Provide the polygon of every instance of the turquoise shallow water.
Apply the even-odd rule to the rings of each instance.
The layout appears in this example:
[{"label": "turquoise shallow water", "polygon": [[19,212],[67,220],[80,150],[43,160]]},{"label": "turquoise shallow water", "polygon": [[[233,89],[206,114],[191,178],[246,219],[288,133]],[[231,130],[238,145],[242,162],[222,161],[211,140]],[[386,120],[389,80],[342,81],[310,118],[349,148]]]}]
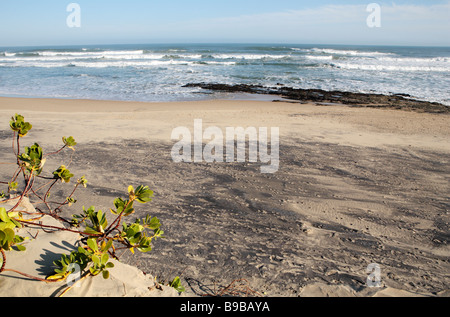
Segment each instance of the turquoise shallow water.
[{"label": "turquoise shallow water", "polygon": [[232,84],[257,84],[269,86],[280,84],[297,88],[317,88],[327,90],[341,90],[357,92],[404,93],[419,99],[450,104],[450,48],[420,47],[340,46],[325,45],[215,44],[187,44],[155,45],[121,45],[46,47],[0,47],[0,96],[11,96],[149,101],[167,101],[208,99],[224,96],[219,94],[208,94],[197,88],[182,88],[186,83],[209,82]]}]

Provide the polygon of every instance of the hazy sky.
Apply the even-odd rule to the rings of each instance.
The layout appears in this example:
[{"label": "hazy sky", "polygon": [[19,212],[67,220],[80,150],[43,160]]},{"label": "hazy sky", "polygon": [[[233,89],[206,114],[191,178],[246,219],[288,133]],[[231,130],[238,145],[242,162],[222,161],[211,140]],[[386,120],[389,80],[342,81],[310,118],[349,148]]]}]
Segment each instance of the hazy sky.
[{"label": "hazy sky", "polygon": [[[120,0],[80,0],[76,1],[48,0],[0,0],[0,46],[69,45],[92,44],[175,43],[280,43],[303,44],[424,45],[450,46],[450,0],[418,0],[372,1],[351,0],[343,1],[321,0],[310,1],[296,0],[228,0],[224,1],[208,0]],[[369,3],[378,3],[381,7],[381,27],[368,28],[366,20],[371,13],[366,11]],[[67,18],[71,13],[66,11],[67,6],[73,2],[79,4],[81,11],[80,17],[81,27],[69,28],[66,22]]]}]

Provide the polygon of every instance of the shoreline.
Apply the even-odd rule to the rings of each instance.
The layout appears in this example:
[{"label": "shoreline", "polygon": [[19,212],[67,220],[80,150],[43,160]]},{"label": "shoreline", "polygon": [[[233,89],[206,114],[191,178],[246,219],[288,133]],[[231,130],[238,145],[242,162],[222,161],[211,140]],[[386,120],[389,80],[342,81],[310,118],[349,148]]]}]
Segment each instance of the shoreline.
[{"label": "shoreline", "polygon": [[[16,98],[0,97],[0,111],[10,110],[11,114],[5,118],[4,126],[14,112],[18,111],[34,113],[35,120],[42,120],[43,126],[45,121],[65,123],[70,130],[64,134],[80,135],[81,141],[92,142],[96,139],[82,130],[98,128],[94,120],[101,120],[103,112],[111,116],[111,120],[103,122],[96,136],[101,141],[113,138],[134,138],[133,130],[142,137],[147,134],[156,140],[170,142],[170,134],[175,127],[184,126],[191,127],[195,119],[207,118],[205,125],[215,125],[224,129],[231,126],[280,127],[280,134],[287,138],[298,136],[298,121],[308,129],[306,134],[314,134],[316,140],[348,145],[369,146],[396,145],[398,140],[389,137],[393,134],[401,134],[403,139],[400,143],[416,143],[435,150],[449,150],[450,146],[446,140],[447,135],[450,135],[449,116],[445,113],[430,113],[371,107],[357,107],[341,104],[335,104],[328,106],[312,102],[302,103],[285,100],[274,102],[267,100],[245,100],[221,99],[194,101],[170,102],[115,101],[80,99]],[[59,113],[71,113],[70,117],[57,118]],[[84,125],[73,125],[73,121],[84,122]],[[145,124],[133,124],[142,119]],[[409,120],[413,120],[415,124],[404,124]],[[121,130],[115,124],[122,121]],[[354,128],[362,130],[354,134]],[[152,130],[151,126],[160,127]],[[44,115],[51,112],[52,116]],[[146,113],[142,117],[139,113]],[[419,134],[421,138],[415,139]],[[125,128],[133,126],[133,129]]]},{"label": "shoreline", "polygon": [[[450,201],[448,196],[450,115],[442,114],[353,107],[344,105],[328,107],[307,103],[225,100],[216,100],[160,103],[51,99],[0,98],[0,112],[3,117],[0,128],[0,162],[13,160],[8,123],[14,113],[21,114],[34,125],[23,145],[38,141],[48,152],[60,148],[62,135],[73,136],[78,143],[75,151],[61,152],[62,162],[72,162],[70,170],[77,176],[86,175],[89,187],[77,193],[77,203],[63,212],[65,217],[78,212],[81,207],[94,205],[100,210],[110,210],[114,198],[119,197],[129,185],[148,185],[156,193],[146,212],[160,219],[167,239],[157,241],[149,254],[123,257],[123,261],[150,275],[169,280],[182,272],[182,283],[188,290],[187,295],[202,295],[216,284],[224,286],[239,278],[248,279],[251,289],[270,297],[325,296],[449,296],[450,244],[448,230]],[[218,163],[174,163],[170,155],[172,146],[171,131],[180,125],[192,130],[194,119],[202,119],[204,128],[213,126],[223,130],[227,127],[280,127],[280,168],[276,174],[261,174],[258,163]],[[366,287],[367,265],[377,263],[381,265],[382,287],[374,289]],[[1,181],[9,175],[6,165],[0,165]],[[60,166],[59,158],[46,163],[49,169]],[[71,189],[61,185],[61,192],[54,192],[64,198],[64,189]]]},{"label": "shoreline", "polygon": [[336,106],[343,105],[348,106],[412,111],[432,113],[450,113],[450,105],[415,98],[411,95],[400,93],[385,94],[377,93],[365,93],[335,90],[309,89],[293,88],[280,84],[275,87],[271,87],[258,85],[207,83],[188,83],[181,87],[198,87],[206,91],[200,94],[212,95],[219,94],[215,97],[186,100],[156,101],[134,100],[100,99],[81,99],[70,97],[56,97],[13,95],[0,95],[0,98],[7,99],[68,100],[134,103],[163,104],[190,102],[201,102],[227,100],[248,101],[285,102],[312,103],[323,106]]},{"label": "shoreline", "polygon": [[318,89],[305,89],[288,87],[281,84],[276,87],[269,87],[258,85],[237,84],[233,85],[214,83],[188,83],[182,87],[199,87],[205,90],[234,93],[241,92],[260,95],[276,95],[288,100],[297,100],[303,102],[310,102],[321,103],[325,105],[343,104],[358,107],[380,108],[435,113],[450,113],[450,106],[435,102],[431,102],[413,98],[411,95],[399,93],[387,95],[378,93],[361,93],[337,90],[333,91]]},{"label": "shoreline", "polygon": [[361,107],[412,111],[430,113],[450,113],[450,105],[440,103],[416,98],[408,94],[400,93],[380,94],[382,93],[366,93],[337,90],[309,89],[295,88],[279,84],[273,87],[259,85],[208,83],[203,82],[199,83],[190,83],[180,86],[184,88],[201,88],[204,92],[198,93],[212,96],[203,98],[188,100],[154,101],[136,100],[98,99],[81,99],[69,97],[51,97],[12,95],[0,95],[0,98],[22,99],[63,100],[73,100],[86,101],[136,103],[161,104],[167,104],[187,102],[202,102],[226,100],[247,101],[254,101],[311,103],[322,106],[337,106],[342,105],[354,107]]}]

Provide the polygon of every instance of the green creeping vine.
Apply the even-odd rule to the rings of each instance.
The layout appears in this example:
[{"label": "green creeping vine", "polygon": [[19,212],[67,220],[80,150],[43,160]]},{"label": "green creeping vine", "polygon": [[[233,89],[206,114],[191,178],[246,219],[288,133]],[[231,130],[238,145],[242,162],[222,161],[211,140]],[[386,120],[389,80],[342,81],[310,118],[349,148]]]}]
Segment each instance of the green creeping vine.
[{"label": "green creeping vine", "polygon": [[[109,278],[109,272],[114,266],[110,259],[119,259],[116,253],[119,250],[129,250],[134,254],[135,250],[142,252],[148,252],[152,250],[152,242],[158,238],[164,238],[159,218],[149,216],[130,222],[125,221],[135,212],[134,203],[146,204],[152,200],[153,192],[146,186],[141,185],[135,188],[129,185],[127,199],[118,198],[113,201],[114,207],[109,210],[114,215],[114,219],[109,225],[105,213],[100,210],[96,211],[94,206],[87,208],[83,207],[82,214],[73,215],[71,219],[64,219],[59,215],[63,206],[77,203],[74,195],[79,186],[86,187],[88,182],[84,176],[78,179],[70,195],[62,202],[48,201],[51,191],[57,183],[68,184],[74,176],[69,170],[69,166],[62,165],[48,177],[42,176],[44,165],[48,157],[59,153],[67,147],[75,151],[76,142],[73,137],[62,137],[63,144],[62,148],[55,152],[44,155],[43,150],[37,142],[21,152],[20,147],[20,140],[32,129],[32,125],[24,120],[23,116],[17,114],[10,120],[10,127],[13,132],[13,139],[12,148],[17,160],[17,167],[10,181],[0,183],[7,185],[7,194],[3,190],[0,194],[0,203],[10,202],[15,205],[8,210],[4,207],[0,207],[0,273],[7,271],[15,272],[30,278],[47,282],[58,282],[66,280],[78,267],[84,277],[102,275],[105,279]],[[6,251],[27,251],[24,242],[28,239],[16,234],[18,229],[31,226],[42,230],[49,229],[67,231],[80,235],[80,247],[69,254],[62,254],[60,259],[54,262],[55,268],[53,274],[44,280],[15,270],[6,268]],[[37,212],[17,211],[18,207],[25,197],[33,200]],[[61,227],[55,227],[42,224],[38,220],[45,216],[50,216],[61,222]],[[180,292],[184,291],[178,276],[169,285]],[[21,174],[24,179],[24,187],[20,190],[18,179]],[[64,290],[63,296],[73,285]],[[44,206],[43,209],[36,206]]]}]

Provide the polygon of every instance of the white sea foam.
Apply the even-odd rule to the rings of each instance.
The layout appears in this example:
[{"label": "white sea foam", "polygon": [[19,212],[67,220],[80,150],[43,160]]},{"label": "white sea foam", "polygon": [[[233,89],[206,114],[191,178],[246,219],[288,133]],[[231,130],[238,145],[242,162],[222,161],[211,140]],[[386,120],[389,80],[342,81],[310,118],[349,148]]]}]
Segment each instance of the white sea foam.
[{"label": "white sea foam", "polygon": [[377,60],[384,62],[392,62],[399,63],[397,62],[408,63],[419,63],[423,64],[430,63],[446,63],[450,66],[450,58],[446,57],[423,58],[419,58],[401,57],[402,58],[396,57],[397,58],[392,57],[378,57]]},{"label": "white sea foam", "polygon": [[[25,67],[62,67],[56,62],[71,62],[75,65],[83,65],[83,67],[97,67],[101,68],[110,66],[115,67],[118,63],[106,63],[103,61],[122,61],[122,65],[142,66],[155,65],[159,64],[163,65],[168,64],[188,64],[192,61],[205,61],[206,64],[214,64],[233,65],[237,62],[212,62],[207,59],[228,60],[252,60],[275,59],[281,59],[289,57],[288,55],[250,54],[217,54],[213,55],[191,54],[177,54],[173,55],[160,53],[153,53],[140,51],[123,51],[75,52],[61,52],[49,51],[41,52],[37,55],[25,56],[17,56],[10,55],[0,58],[0,63],[8,62],[8,66]],[[91,59],[93,63],[86,63],[82,64],[78,62]],[[144,61],[153,61],[156,60],[165,60],[158,63],[153,62],[147,63]],[[124,61],[137,61],[136,63],[132,62],[127,63]],[[99,65],[94,66],[94,62]],[[16,64],[11,65],[12,61]]]},{"label": "white sea foam", "polygon": [[34,60],[22,61],[14,63],[2,62],[0,59],[0,67],[24,67],[49,68],[72,67],[95,68],[119,68],[128,67],[143,68],[164,66],[179,65],[197,66],[200,65],[220,65],[229,66],[236,65],[236,62],[218,61],[212,61],[204,62],[180,60],[125,60],[127,59],[119,60],[107,60],[85,61],[81,59],[73,60],[59,60],[57,61],[53,60],[37,61]]},{"label": "white sea foam", "polygon": [[351,63],[335,62],[330,64],[331,66],[343,69],[352,70],[377,71],[388,71],[395,72],[393,71],[410,72],[450,72],[450,65],[446,66],[421,65],[389,64],[371,63],[373,64],[365,63]]},{"label": "white sea foam", "polygon": [[305,58],[312,60],[332,60],[333,58],[333,56],[327,55],[321,56],[323,55],[306,55]]},{"label": "white sea foam", "polygon": [[355,56],[372,56],[376,57],[381,56],[392,56],[396,54],[391,53],[386,53],[374,51],[371,51],[349,50],[325,49],[315,48],[313,48],[309,50],[309,51],[317,53],[330,54],[334,55]]},{"label": "white sea foam", "polygon": [[230,66],[238,64],[235,62],[227,62],[213,61],[209,61],[204,63],[207,65],[221,65]]},{"label": "white sea foam", "polygon": [[38,52],[40,56],[71,56],[75,57],[80,56],[97,56],[101,55],[105,56],[136,55],[140,55],[144,54],[144,50],[132,50],[128,51],[122,50],[123,51],[118,50],[120,51],[105,51],[91,52],[85,51],[81,52],[61,51],[46,51]]},{"label": "white sea foam", "polygon": [[217,59],[238,59],[251,60],[272,59],[282,59],[292,57],[289,55],[281,55],[261,54],[214,54],[213,57]]}]

